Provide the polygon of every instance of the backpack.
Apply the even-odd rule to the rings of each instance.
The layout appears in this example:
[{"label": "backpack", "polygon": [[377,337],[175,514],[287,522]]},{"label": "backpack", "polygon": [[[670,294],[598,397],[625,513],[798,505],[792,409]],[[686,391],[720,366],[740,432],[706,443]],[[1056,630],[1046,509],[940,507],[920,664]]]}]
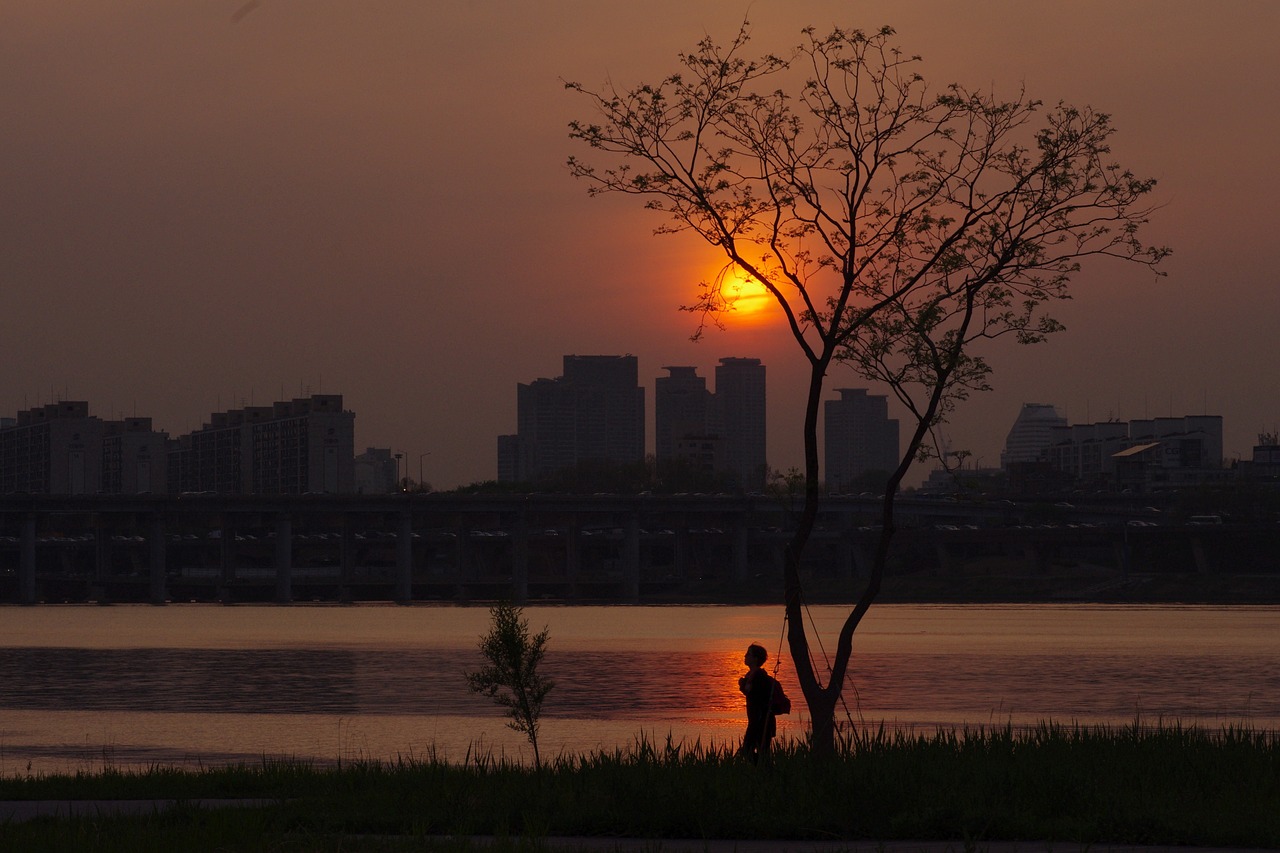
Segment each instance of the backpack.
[{"label": "backpack", "polygon": [[789,714],[791,711],[791,702],[789,698],[785,693],[780,682],[775,679],[771,699],[771,704],[770,711],[775,716]]}]

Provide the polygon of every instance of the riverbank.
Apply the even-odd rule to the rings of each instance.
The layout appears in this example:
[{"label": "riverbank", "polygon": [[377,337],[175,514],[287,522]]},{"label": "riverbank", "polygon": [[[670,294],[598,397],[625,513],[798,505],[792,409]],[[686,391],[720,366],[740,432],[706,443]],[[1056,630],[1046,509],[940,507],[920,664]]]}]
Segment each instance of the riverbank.
[{"label": "riverbank", "polygon": [[1145,574],[1123,576],[1111,571],[1083,567],[1072,572],[1044,575],[1013,575],[977,572],[960,575],[908,575],[885,578],[879,599],[880,603],[963,603],[986,604],[1015,603],[1060,603],[1270,605],[1280,604],[1280,575]]},{"label": "riverbank", "polygon": [[[1280,574],[1121,574],[1103,567],[1081,566],[1063,570],[1035,574],[981,569],[949,574],[930,572],[891,575],[884,578],[877,604],[1050,604],[1079,603],[1148,605],[1280,605]],[[757,577],[744,586],[718,584],[677,594],[645,596],[645,604],[774,604],[783,601],[782,585],[772,578]],[[843,580],[811,577],[804,586],[806,600],[814,604],[839,604],[855,601],[865,587],[865,579]]]},{"label": "riverbank", "polygon": [[[460,766],[429,760],[347,763],[328,768],[284,761],[187,772],[165,769],[0,779],[2,800],[165,800],[178,804],[142,815],[93,814],[15,822],[0,827],[10,850],[339,850],[474,849],[472,838],[494,839],[500,849],[549,849],[546,839],[591,839],[591,850],[675,850],[679,839],[771,841],[774,849],[845,850],[871,842],[915,843],[913,839],[936,839],[959,851],[1007,841],[1024,850],[1114,847],[1118,845],[1272,848],[1280,846],[1280,743],[1275,733],[1231,729],[1210,731],[1172,727],[1091,728],[1043,726],[1030,730],[996,729],[916,735],[878,731],[856,733],[832,759],[819,760],[798,746],[783,746],[764,767],[742,762],[728,751],[641,742],[629,750],[559,758],[540,771],[490,755],[473,754]],[[198,799],[255,798],[265,804],[237,809],[201,808]],[[643,847],[614,846],[619,839],[639,841]]]}]

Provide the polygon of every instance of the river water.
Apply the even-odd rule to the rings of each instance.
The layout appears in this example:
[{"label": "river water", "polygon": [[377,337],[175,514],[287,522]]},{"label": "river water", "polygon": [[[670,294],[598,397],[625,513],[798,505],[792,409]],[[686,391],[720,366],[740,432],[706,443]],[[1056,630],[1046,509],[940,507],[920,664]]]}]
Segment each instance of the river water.
[{"label": "river water", "polygon": [[[0,607],[0,775],[162,765],[196,765],[286,757],[322,761],[437,756],[457,762],[480,750],[525,759],[532,755],[522,735],[507,728],[499,707],[467,691],[463,673],[479,664],[476,642],[489,624],[485,607],[139,605]],[[855,639],[855,658],[839,717],[848,725],[933,728],[1055,722],[1097,724],[1178,722],[1214,728],[1231,723],[1280,730],[1280,608],[1172,606],[887,606],[873,607]],[[549,628],[551,637],[543,670],[558,681],[545,706],[540,741],[544,755],[629,747],[638,739],[727,745],[739,739],[744,709],[736,686],[746,643],[758,640],[780,661],[778,675],[794,699],[794,713],[782,719],[781,736],[801,736],[807,721],[782,636],[782,608],[713,606],[609,607],[526,607],[531,629]],[[813,607],[811,619],[829,649],[847,608]]]}]

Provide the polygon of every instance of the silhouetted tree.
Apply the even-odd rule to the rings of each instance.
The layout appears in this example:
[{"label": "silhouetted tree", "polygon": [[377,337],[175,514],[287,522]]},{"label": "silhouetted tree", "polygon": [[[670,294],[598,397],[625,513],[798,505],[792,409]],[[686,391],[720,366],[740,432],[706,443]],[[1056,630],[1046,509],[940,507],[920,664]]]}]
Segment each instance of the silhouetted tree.
[{"label": "silhouetted tree", "polygon": [[[692,231],[725,254],[726,268],[769,290],[810,369],[804,415],[804,502],[784,563],[789,648],[812,719],[811,743],[817,752],[834,747],[834,712],[845,682],[854,631],[878,592],[891,538],[894,499],[903,475],[933,429],[970,392],[987,388],[988,366],[972,347],[1005,334],[1031,344],[1062,328],[1044,312],[1048,303],[1068,297],[1070,279],[1087,256],[1107,256],[1154,267],[1168,250],[1143,245],[1136,234],[1150,212],[1144,201],[1154,185],[1111,162],[1108,147],[1113,128],[1106,114],[1062,104],[1049,108],[1019,92],[1010,100],[955,84],[933,91],[918,72],[919,58],[902,53],[892,42],[893,29],[804,31],[804,42],[787,56],[747,57],[748,26],[725,47],[705,38],[692,53],[680,54],[680,70],[656,84],[591,91],[574,82],[565,85],[592,100],[594,120],[570,123],[570,135],[611,161],[601,168],[573,156],[569,169],[596,193],[618,192],[643,196],[646,207],[666,217],[658,232]],[[825,375],[839,359],[891,387],[915,420],[905,452],[884,493],[883,531],[867,587],[841,628],[828,681],[823,685],[813,665],[801,612],[800,560],[814,526],[820,497],[817,426]],[[721,288],[723,276],[702,286],[700,298],[686,309],[700,313],[698,332],[733,305]]]},{"label": "silhouetted tree", "polygon": [[554,685],[554,681],[539,674],[537,670],[544,655],[549,635],[548,627],[531,638],[527,620],[522,617],[522,608],[502,601],[491,608],[491,629],[480,639],[479,650],[487,662],[481,669],[467,674],[469,689],[487,696],[506,709],[510,718],[509,727],[526,735],[534,751],[535,767],[541,767],[538,740],[539,720],[543,701]]}]

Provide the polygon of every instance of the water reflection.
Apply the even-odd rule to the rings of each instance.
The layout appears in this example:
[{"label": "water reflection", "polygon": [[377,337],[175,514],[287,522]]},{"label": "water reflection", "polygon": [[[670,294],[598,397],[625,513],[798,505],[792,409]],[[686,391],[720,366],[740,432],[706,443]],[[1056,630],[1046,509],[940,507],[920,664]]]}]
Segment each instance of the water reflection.
[{"label": "water reflection", "polygon": [[[0,708],[31,710],[69,710],[185,712],[240,714],[473,714],[491,709],[491,702],[468,693],[463,674],[480,663],[475,652],[458,650],[228,649],[111,649],[27,648],[0,650]],[[735,686],[737,673],[717,655],[638,651],[634,652],[564,652],[548,655],[543,669],[557,684],[546,714],[588,719],[731,713],[741,704]]]},{"label": "water reflection", "polygon": [[[235,714],[496,714],[490,702],[467,692],[463,674],[480,663],[474,652],[461,650],[237,649],[104,649],[28,648],[0,650],[0,709],[165,712]],[[1280,714],[1280,672],[1273,657],[1244,655],[1228,659],[1174,655],[1163,656],[1048,654],[981,656],[954,654],[864,654],[854,659],[846,698],[852,718],[920,723],[996,722],[1015,717],[1121,721],[1137,715],[1187,720],[1228,718],[1273,722]],[[742,700],[735,684],[744,667],[737,652],[570,651],[548,654],[543,668],[557,683],[546,710],[548,716],[588,719],[734,718],[742,715]],[[789,666],[778,672],[787,687],[796,685]]]},{"label": "water reflection", "polygon": [[[0,774],[33,762],[37,769],[67,769],[104,759],[132,764],[255,759],[263,755],[388,757],[437,749],[459,757],[479,741],[519,754],[524,742],[504,727],[501,708],[467,690],[463,674],[480,663],[474,643],[488,621],[484,608],[173,608],[34,608],[5,610],[0,625]],[[840,718],[859,723],[921,728],[1039,722],[1123,723],[1169,721],[1212,726],[1233,722],[1280,729],[1280,610],[1259,608],[900,608],[876,610],[858,637]],[[547,754],[624,746],[638,733],[732,743],[740,736],[745,709],[737,685],[745,643],[777,630],[776,608],[529,608],[531,624],[551,627],[552,641],[543,667],[558,682],[544,712]],[[803,733],[805,716],[786,646],[770,642],[769,670],[780,656],[779,676],[796,703],[783,732]],[[818,614],[834,626],[841,609]]]},{"label": "water reflection", "polygon": [[302,650],[86,649],[40,648],[0,650],[0,682],[6,684],[0,703],[6,708],[61,710],[125,710],[159,712],[268,713],[354,713],[362,710],[361,686],[355,676],[360,664],[355,653],[339,650]]}]

